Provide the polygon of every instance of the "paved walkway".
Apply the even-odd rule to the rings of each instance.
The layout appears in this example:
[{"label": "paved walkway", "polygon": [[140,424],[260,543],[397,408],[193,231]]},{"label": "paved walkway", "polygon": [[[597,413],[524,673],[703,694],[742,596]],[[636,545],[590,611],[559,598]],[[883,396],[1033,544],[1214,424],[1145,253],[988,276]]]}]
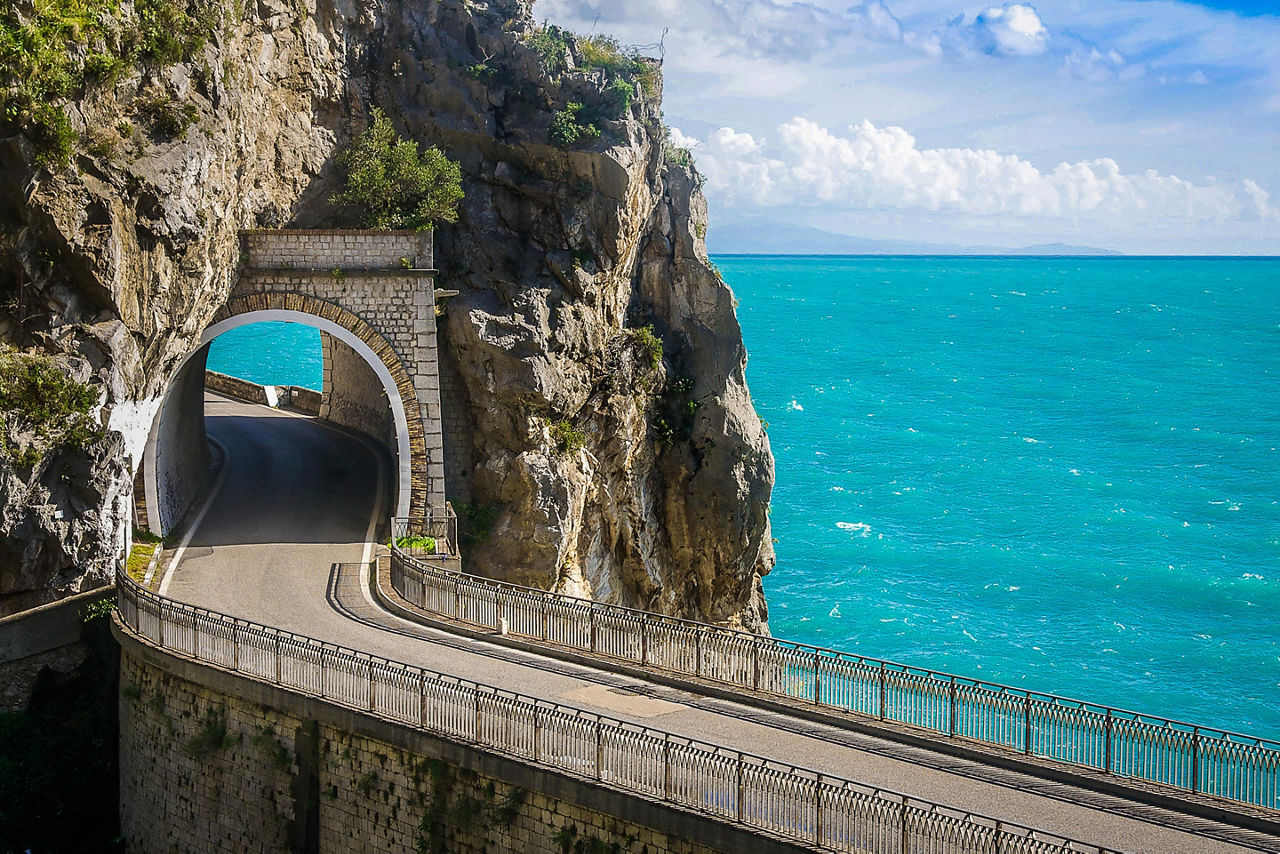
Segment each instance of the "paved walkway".
[{"label": "paved walkway", "polygon": [[440,632],[393,617],[375,606],[360,579],[371,521],[386,516],[386,464],[371,446],[311,419],[209,396],[209,431],[226,451],[226,476],[179,564],[165,582],[166,596],[419,666],[867,783],[1119,851],[1178,852],[1280,851],[1280,839],[889,742],[846,731]]}]

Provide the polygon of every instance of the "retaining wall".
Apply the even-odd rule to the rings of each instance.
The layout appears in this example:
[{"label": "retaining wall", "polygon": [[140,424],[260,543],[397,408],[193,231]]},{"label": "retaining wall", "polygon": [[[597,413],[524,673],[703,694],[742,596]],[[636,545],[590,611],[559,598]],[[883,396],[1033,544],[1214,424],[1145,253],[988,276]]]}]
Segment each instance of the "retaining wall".
[{"label": "retaining wall", "polygon": [[166,654],[115,627],[122,647],[120,716],[121,826],[130,852],[189,852],[255,850],[321,851],[372,850],[383,852],[445,851],[466,854],[497,851],[557,854],[566,850],[698,854],[720,851],[796,852],[804,849],[645,799],[406,728]]}]

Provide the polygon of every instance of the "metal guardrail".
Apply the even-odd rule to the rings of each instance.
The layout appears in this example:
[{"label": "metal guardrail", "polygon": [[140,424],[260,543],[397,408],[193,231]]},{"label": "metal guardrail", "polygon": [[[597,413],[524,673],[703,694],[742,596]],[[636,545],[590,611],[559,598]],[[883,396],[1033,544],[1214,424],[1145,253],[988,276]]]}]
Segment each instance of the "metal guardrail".
[{"label": "metal guardrail", "polygon": [[144,589],[122,574],[117,581],[119,618],[126,629],[165,650],[408,727],[468,743],[644,797],[652,798],[828,851],[894,854],[940,854],[958,850],[1020,854],[1107,853],[1104,849],[828,775],[378,657],[170,600]]},{"label": "metal guardrail", "polygon": [[[450,556],[459,554],[458,519],[452,506],[447,504],[443,507],[430,508],[426,515],[394,519],[392,526],[392,541],[395,548],[404,553],[419,556],[443,555]],[[427,548],[425,544],[426,537],[433,541],[433,548]]]},{"label": "metal guardrail", "polygon": [[926,729],[950,739],[964,738],[1034,756],[1275,810],[1280,809],[1280,743],[1273,741],[890,662],[437,569],[404,552],[393,550],[391,585],[404,600],[432,614],[529,639],[681,675],[693,676],[764,694]]}]

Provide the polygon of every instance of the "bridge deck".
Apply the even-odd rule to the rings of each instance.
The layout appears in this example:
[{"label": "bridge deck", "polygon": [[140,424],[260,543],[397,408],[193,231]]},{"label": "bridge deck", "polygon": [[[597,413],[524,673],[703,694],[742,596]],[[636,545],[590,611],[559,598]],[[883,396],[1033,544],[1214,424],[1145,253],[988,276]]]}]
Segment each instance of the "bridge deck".
[{"label": "bridge deck", "polygon": [[375,607],[360,584],[358,565],[368,554],[365,542],[371,519],[387,516],[386,501],[375,501],[382,462],[370,446],[314,420],[210,396],[207,401],[210,433],[226,451],[225,479],[164,589],[176,599],[473,680],[868,783],[1119,851],[1174,852],[1280,851],[1280,839],[886,741],[502,647],[464,639],[403,621]]}]

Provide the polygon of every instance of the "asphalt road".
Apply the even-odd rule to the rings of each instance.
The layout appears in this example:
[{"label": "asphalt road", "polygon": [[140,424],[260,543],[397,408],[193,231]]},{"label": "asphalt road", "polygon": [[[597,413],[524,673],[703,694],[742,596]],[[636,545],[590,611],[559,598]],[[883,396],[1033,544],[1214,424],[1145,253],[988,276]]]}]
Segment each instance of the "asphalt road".
[{"label": "asphalt road", "polygon": [[357,564],[369,558],[372,520],[384,518],[389,504],[388,463],[366,442],[307,417],[207,395],[207,429],[226,454],[221,482],[179,561],[168,573],[161,590],[178,600],[423,667],[867,783],[1119,851],[1212,853],[1280,849],[1279,840],[1005,771],[997,772],[963,760],[917,752],[886,742],[828,727],[449,635],[403,621],[376,608],[358,582],[358,570],[336,564]]}]

